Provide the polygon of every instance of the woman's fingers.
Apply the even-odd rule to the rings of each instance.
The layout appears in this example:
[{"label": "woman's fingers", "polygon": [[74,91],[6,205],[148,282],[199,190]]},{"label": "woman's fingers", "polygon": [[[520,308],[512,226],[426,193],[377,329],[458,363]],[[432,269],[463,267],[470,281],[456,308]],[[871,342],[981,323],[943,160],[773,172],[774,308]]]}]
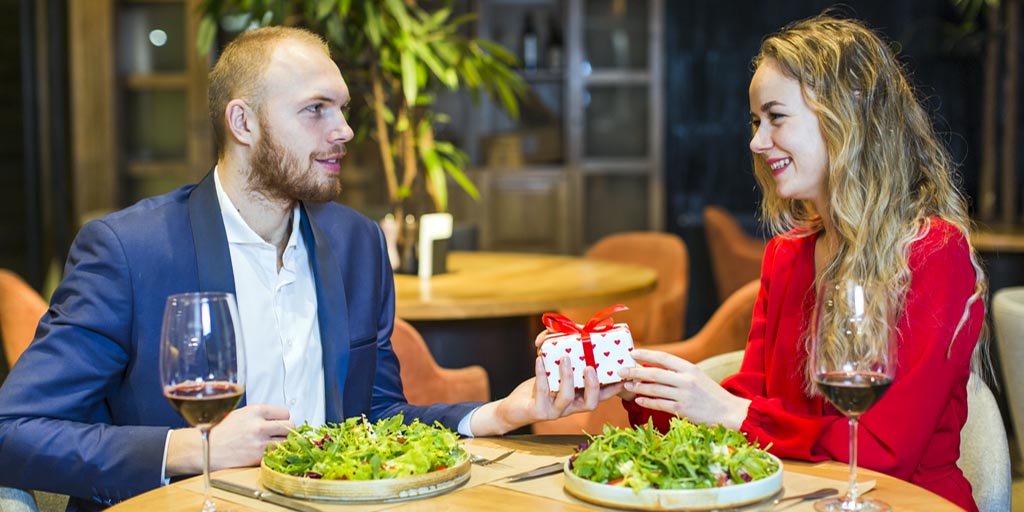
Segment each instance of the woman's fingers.
[{"label": "woman's fingers", "polygon": [[[687,374],[672,370],[654,367],[635,367],[620,371],[620,375],[625,381],[634,383],[643,382],[651,382],[677,386],[684,384],[688,379]],[[627,389],[632,390],[627,384]]]},{"label": "woman's fingers", "polygon": [[688,370],[696,366],[683,359],[663,351],[642,349],[636,349],[630,354],[638,363],[656,366],[670,370],[681,371]]},{"label": "woman's fingers", "polygon": [[640,406],[648,409],[657,410],[673,414],[681,414],[677,409],[678,403],[672,400],[657,398],[646,396],[638,396],[633,400]]}]

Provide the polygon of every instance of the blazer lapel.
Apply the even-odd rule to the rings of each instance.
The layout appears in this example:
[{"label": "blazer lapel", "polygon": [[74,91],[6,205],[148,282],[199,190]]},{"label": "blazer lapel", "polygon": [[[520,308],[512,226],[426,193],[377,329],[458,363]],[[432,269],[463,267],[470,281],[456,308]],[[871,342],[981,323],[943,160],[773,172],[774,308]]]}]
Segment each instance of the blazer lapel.
[{"label": "blazer lapel", "polygon": [[[230,254],[212,170],[206,176],[191,192],[188,203],[189,217],[196,257],[197,277],[200,291],[220,291],[235,294],[234,277]],[[247,405],[244,393],[238,408]]]},{"label": "blazer lapel", "polygon": [[230,254],[212,170],[193,190],[190,196],[188,205],[192,235],[195,248],[199,287],[199,291],[221,291],[235,294],[235,288]]},{"label": "blazer lapel", "polygon": [[349,357],[349,339],[348,312],[344,281],[334,252],[331,248],[327,237],[314,220],[310,210],[315,209],[315,205],[302,204],[301,227],[304,241],[311,259],[311,264],[316,290],[325,382],[325,396],[326,402],[325,415],[327,421],[339,423],[344,420],[342,391],[347,374]]}]

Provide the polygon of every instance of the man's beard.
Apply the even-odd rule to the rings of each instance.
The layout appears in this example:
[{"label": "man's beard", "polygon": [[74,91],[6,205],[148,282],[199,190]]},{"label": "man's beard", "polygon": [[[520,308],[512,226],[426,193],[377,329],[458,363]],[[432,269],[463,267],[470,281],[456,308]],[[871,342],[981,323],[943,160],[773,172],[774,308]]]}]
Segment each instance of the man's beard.
[{"label": "man's beard", "polygon": [[253,190],[263,194],[272,199],[295,201],[324,202],[333,200],[340,194],[341,188],[338,176],[325,176],[315,168],[317,156],[344,155],[345,149],[340,143],[321,155],[310,155],[304,167],[302,162],[274,139],[268,123],[260,116],[259,120],[261,137],[250,160],[250,185]]}]

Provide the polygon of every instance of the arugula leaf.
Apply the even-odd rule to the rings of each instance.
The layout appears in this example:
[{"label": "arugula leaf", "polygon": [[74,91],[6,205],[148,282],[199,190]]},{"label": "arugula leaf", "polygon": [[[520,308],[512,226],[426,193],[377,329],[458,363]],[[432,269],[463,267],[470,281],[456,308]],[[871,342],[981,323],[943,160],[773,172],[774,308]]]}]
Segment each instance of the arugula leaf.
[{"label": "arugula leaf", "polygon": [[605,424],[602,435],[590,436],[589,444],[581,445],[571,461],[571,469],[577,476],[599,483],[630,486],[636,493],[645,488],[662,489],[702,489],[741,484],[770,476],[779,470],[778,463],[763,450],[750,443],[743,434],[719,425],[708,426],[695,424],[685,419],[671,418],[669,430],[664,434],[657,432],[652,422],[630,429],[624,429]]},{"label": "arugula leaf", "polygon": [[263,460],[269,469],[285,474],[319,479],[354,480],[391,479],[422,474],[454,466],[468,456],[458,441],[457,435],[437,422],[432,426],[423,424],[416,420],[405,426],[402,414],[371,423],[365,416],[361,418],[353,417],[340,424],[330,423],[315,429],[305,424],[290,432],[285,440],[267,447]]}]

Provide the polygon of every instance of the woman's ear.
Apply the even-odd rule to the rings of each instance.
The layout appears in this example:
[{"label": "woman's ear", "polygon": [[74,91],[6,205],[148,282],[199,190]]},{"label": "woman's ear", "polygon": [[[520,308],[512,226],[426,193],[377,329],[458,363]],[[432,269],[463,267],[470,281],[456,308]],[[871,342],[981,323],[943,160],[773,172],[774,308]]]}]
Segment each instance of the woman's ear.
[{"label": "woman's ear", "polygon": [[225,108],[225,114],[227,125],[227,131],[238,144],[245,146],[253,146],[258,140],[260,135],[256,112],[243,100],[239,99],[234,99],[227,104]]}]

